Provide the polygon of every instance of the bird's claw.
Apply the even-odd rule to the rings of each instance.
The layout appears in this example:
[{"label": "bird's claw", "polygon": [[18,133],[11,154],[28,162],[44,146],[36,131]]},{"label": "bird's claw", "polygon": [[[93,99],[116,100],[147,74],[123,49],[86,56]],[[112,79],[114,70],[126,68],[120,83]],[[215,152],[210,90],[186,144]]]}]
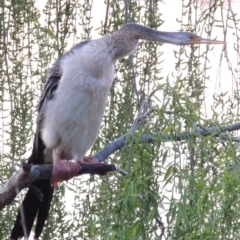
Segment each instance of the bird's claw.
[{"label": "bird's claw", "polygon": [[78,162],[68,161],[56,161],[53,167],[52,177],[51,178],[50,183],[52,187],[56,186],[57,184],[58,183],[69,180],[70,179],[78,175],[78,173],[80,170],[80,165]]}]

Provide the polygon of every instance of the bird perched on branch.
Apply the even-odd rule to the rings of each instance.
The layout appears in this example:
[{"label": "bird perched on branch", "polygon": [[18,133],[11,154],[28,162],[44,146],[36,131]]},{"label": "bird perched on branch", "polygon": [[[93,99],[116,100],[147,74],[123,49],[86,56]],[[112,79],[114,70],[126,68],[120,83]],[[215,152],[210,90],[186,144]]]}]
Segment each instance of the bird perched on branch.
[{"label": "bird perched on branch", "polygon": [[99,131],[107,101],[108,94],[114,79],[114,65],[115,61],[133,53],[137,46],[139,39],[163,43],[169,43],[178,45],[199,44],[219,44],[225,42],[214,40],[204,39],[190,32],[162,32],[133,23],[127,23],[120,30],[110,35],[94,40],[85,41],[76,45],[68,52],[55,62],[48,72],[45,86],[38,105],[38,113],[37,126],[32,153],[29,159],[29,163],[38,164],[43,164],[50,158],[53,164],[53,171],[51,180],[46,180],[36,181],[32,184],[39,189],[44,195],[42,203],[38,198],[34,192],[29,190],[22,204],[15,223],[11,233],[11,239],[17,239],[23,236],[28,237],[31,231],[34,221],[37,215],[37,220],[35,232],[35,238],[39,237],[41,233],[48,214],[53,193],[53,187],[59,182],[70,179],[76,175],[81,167],[81,164],[100,164],[90,157],[85,157],[86,152],[93,146]]}]

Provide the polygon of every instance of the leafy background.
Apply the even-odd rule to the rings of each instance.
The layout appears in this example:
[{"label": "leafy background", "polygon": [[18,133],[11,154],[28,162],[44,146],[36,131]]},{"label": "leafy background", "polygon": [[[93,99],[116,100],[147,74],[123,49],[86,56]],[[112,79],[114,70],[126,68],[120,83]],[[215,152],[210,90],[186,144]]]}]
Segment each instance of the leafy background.
[{"label": "leafy background", "polygon": [[[66,184],[59,185],[56,189],[51,211],[42,239],[239,239],[239,199],[239,155],[238,132],[217,134],[215,130],[206,136],[195,133],[190,138],[180,141],[173,141],[175,134],[194,132],[195,128],[205,129],[209,127],[219,128],[239,121],[239,96],[240,66],[238,1],[205,1],[183,0],[167,12],[162,11],[167,3],[155,0],[130,1],[49,0],[45,1],[23,0],[1,0],[0,29],[0,114],[0,170],[1,174],[0,185],[4,183],[30,154],[35,128],[36,113],[35,108],[44,83],[46,71],[54,60],[60,56],[74,44],[82,40],[94,38],[117,31],[125,22],[131,21],[158,29],[171,31],[180,30],[195,32],[199,35],[229,41],[227,46],[198,46],[184,47],[164,45],[141,41],[135,54],[116,63],[116,75],[114,84],[109,96],[109,101],[99,137],[90,154],[94,153],[118,137],[127,133],[133,124],[135,116],[146,97],[154,90],[158,90],[144,108],[144,112],[147,117],[142,121],[123,149],[110,157],[107,161],[117,164],[129,173],[127,177],[118,173],[103,177],[94,176],[80,177]],[[0,212],[0,239],[8,239],[16,214],[18,205],[24,195],[22,192],[13,203]],[[154,142],[139,142],[139,137],[143,134],[150,134]],[[165,26],[169,20],[177,24],[170,28]]]}]

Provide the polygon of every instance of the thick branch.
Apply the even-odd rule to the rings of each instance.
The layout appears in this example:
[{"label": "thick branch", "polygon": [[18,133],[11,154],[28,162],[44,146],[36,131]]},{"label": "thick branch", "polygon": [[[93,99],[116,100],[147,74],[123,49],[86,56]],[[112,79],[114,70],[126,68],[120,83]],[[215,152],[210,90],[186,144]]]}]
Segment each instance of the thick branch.
[{"label": "thick branch", "polygon": [[[51,178],[52,172],[52,165],[32,165],[24,164],[22,168],[17,172],[1,187],[0,188],[0,211],[5,206],[11,203],[19,192],[23,189],[27,187],[30,187],[32,182],[36,180],[49,179]],[[118,169],[114,164],[108,164],[90,165],[84,164],[86,165],[81,165],[81,169],[79,171],[78,175],[87,174],[92,174],[105,175],[107,172],[119,170]]]},{"label": "thick branch", "polygon": [[24,168],[20,168],[22,169],[19,171],[10,178],[4,185],[0,187],[0,210],[6,205],[11,203],[18,193],[24,188],[29,186],[31,182],[29,176],[29,172],[25,171]]}]

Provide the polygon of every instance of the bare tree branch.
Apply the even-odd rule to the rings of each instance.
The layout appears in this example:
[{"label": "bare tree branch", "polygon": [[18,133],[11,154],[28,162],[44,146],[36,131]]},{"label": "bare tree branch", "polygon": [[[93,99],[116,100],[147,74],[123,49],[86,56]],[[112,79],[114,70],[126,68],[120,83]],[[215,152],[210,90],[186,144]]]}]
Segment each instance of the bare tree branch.
[{"label": "bare tree branch", "polygon": [[[2,186],[0,186],[0,211],[6,205],[11,203],[19,192],[26,187],[30,187],[32,182],[36,180],[46,179],[50,179],[52,174],[52,165],[32,165],[23,163],[21,169],[17,172]],[[196,127],[191,131],[174,135],[166,134],[167,135],[157,136],[148,134],[144,134],[139,138],[138,142],[142,142],[151,143],[157,138],[164,142],[177,141],[181,141],[200,136],[207,136],[211,135],[215,137],[219,137],[222,139],[238,142],[240,141],[240,137],[232,137],[228,136],[225,132],[230,132],[235,131],[240,129],[240,122],[238,122],[233,124],[221,127],[217,126],[212,126],[205,129]],[[146,118],[149,113],[149,106],[146,112],[146,105],[151,101],[151,97],[154,92],[143,101],[136,116],[131,128],[128,133],[118,138],[112,142],[108,144],[101,150],[94,155],[93,158],[98,161],[101,162],[105,161],[109,156],[125,146],[129,137],[132,137],[142,119]],[[107,164],[91,165],[85,164],[81,166],[78,175],[87,174],[93,174],[104,175],[108,172],[113,171],[118,171],[123,174],[127,175],[126,171],[122,170],[117,166],[113,164]],[[41,198],[41,193],[38,193],[36,188],[35,191],[40,200]]]},{"label": "bare tree branch", "polygon": [[[187,140],[191,138],[195,138],[201,135],[202,136],[208,136],[210,135],[219,137],[230,140],[235,142],[239,142],[240,141],[240,137],[233,137],[231,138],[225,134],[223,133],[228,131],[229,132],[235,131],[240,129],[240,122],[238,122],[233,124],[221,127],[210,127],[205,129],[201,128],[196,128],[193,130],[189,132],[184,133],[180,133],[172,136],[173,135],[168,134],[160,136],[158,134],[157,138],[162,140],[164,142],[180,141]],[[95,154],[94,158],[101,162],[105,160],[109,156],[115,152],[123,147],[124,147],[127,142],[127,138],[131,137],[133,133],[134,132],[130,132],[118,138],[104,147],[104,148],[97,153]],[[145,142],[149,143],[154,142],[155,136],[150,134],[144,134],[140,137],[139,141],[141,142]]]},{"label": "bare tree branch", "polygon": [[[164,135],[161,137],[162,141],[166,142],[173,141],[179,141],[186,140],[190,138],[196,137],[199,135],[203,136],[207,136],[211,135],[216,137],[220,137],[224,139],[229,139],[227,140],[235,141],[239,139],[240,138],[230,137],[225,134],[222,133],[226,132],[230,132],[235,131],[240,129],[240,122],[238,122],[233,124],[232,124],[221,127],[219,126],[213,126],[205,129],[197,127],[193,130],[189,132],[176,134],[172,137],[171,135]],[[144,135],[144,137],[142,136],[143,140],[145,137]]]},{"label": "bare tree branch", "polygon": [[[50,179],[52,174],[52,169],[53,169],[52,165],[37,165],[23,164],[22,168],[13,175],[4,185],[0,187],[0,210],[4,208],[7,205],[11,203],[19,192],[23,189],[27,187],[32,187],[31,183],[36,180]],[[113,164],[107,164],[91,165],[86,164],[82,165],[80,171],[79,169],[78,175],[87,174],[93,174],[104,175],[110,172],[120,169]],[[41,200],[41,193],[36,192],[36,194]],[[35,189],[34,192],[39,190]]]}]

